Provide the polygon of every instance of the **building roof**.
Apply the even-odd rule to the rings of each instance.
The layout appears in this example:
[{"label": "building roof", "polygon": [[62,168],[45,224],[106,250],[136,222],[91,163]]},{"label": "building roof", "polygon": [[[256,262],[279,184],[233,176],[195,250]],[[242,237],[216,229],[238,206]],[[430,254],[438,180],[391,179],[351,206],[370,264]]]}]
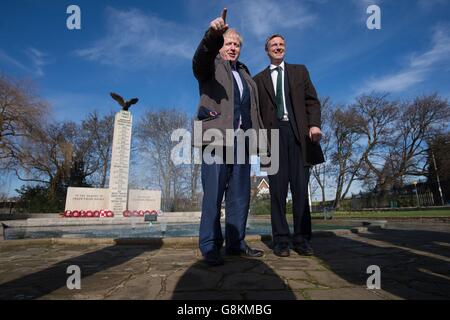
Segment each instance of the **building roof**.
[{"label": "building roof", "polygon": [[259,188],[262,181],[265,181],[266,184],[269,185],[268,182],[268,177],[266,176],[259,176],[253,175],[251,178],[251,187],[252,189],[257,188]]}]

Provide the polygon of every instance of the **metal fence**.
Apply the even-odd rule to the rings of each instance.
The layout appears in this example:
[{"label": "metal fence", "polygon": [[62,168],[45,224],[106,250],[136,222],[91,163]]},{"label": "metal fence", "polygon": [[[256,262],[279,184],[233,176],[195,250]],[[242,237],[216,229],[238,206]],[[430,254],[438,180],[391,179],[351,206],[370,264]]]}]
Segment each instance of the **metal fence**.
[{"label": "metal fence", "polygon": [[377,191],[355,194],[353,194],[350,200],[350,206],[352,210],[356,210],[374,208],[391,208],[414,207],[429,207],[450,205],[450,181],[444,181],[439,184],[436,182],[420,182],[399,188],[394,188],[388,191]]}]

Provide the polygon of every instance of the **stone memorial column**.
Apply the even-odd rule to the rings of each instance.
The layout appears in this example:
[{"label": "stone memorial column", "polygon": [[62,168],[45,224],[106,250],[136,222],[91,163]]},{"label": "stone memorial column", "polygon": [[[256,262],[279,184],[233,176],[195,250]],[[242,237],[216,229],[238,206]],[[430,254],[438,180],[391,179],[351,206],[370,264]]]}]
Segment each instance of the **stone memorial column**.
[{"label": "stone memorial column", "polygon": [[132,122],[131,112],[122,110],[115,115],[112,154],[110,172],[109,188],[110,194],[110,204],[109,209],[113,211],[115,216],[121,216],[124,211],[127,210],[128,184],[129,168],[131,144]]}]

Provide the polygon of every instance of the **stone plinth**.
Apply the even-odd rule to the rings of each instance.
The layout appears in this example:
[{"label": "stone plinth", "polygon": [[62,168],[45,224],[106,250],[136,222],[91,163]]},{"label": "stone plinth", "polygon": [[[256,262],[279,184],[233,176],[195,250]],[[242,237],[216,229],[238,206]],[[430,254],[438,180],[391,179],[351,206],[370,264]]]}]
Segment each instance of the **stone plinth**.
[{"label": "stone plinth", "polygon": [[129,190],[128,199],[128,210],[133,211],[160,210],[161,204],[161,191],[157,190]]},{"label": "stone plinth", "polygon": [[131,143],[132,123],[132,117],[130,112],[122,110],[116,114],[115,118],[114,129],[112,153],[110,174],[109,187],[110,192],[109,203],[109,209],[113,211],[116,215],[123,212],[127,209],[128,183],[129,167]]},{"label": "stone plinth", "polygon": [[104,210],[108,209],[110,200],[110,193],[108,189],[90,188],[81,188],[69,187],[67,192],[65,209],[66,211],[83,210],[87,211],[88,210],[94,211],[95,210]]}]

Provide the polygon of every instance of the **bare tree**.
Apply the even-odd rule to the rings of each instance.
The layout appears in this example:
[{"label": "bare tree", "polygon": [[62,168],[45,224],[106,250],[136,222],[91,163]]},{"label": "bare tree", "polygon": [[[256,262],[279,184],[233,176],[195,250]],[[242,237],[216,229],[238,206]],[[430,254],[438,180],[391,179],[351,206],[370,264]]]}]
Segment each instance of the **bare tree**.
[{"label": "bare tree", "polygon": [[333,108],[330,97],[326,97],[323,99],[321,99],[321,117],[322,121],[321,126],[322,135],[321,144],[322,149],[326,162],[318,165],[314,166],[311,171],[312,177],[314,178],[313,182],[311,186],[312,188],[311,193],[315,193],[317,189],[320,189],[322,200],[322,206],[325,207],[327,182],[330,176],[331,168],[332,165],[330,160],[332,151],[332,139],[331,120],[332,116]]},{"label": "bare tree", "polygon": [[399,111],[399,103],[396,101],[389,101],[386,94],[371,93],[373,94],[358,97],[355,104],[351,108],[352,112],[356,113],[360,119],[360,130],[362,134],[362,138],[359,142],[359,146],[361,154],[355,168],[357,177],[364,182],[369,187],[373,181],[373,174],[377,167],[381,168],[385,162],[387,152],[395,143],[393,138],[396,128],[396,121]]},{"label": "bare tree", "polygon": [[190,125],[186,114],[175,109],[171,109],[154,112],[147,112],[139,123],[135,130],[135,135],[139,144],[138,151],[143,159],[151,169],[150,174],[162,191],[162,196],[164,201],[163,206],[163,210],[172,210],[176,207],[177,200],[181,198],[188,192],[188,188],[186,184],[186,165],[175,166],[171,159],[171,152],[176,143],[171,141],[171,135],[174,130],[182,128],[187,129]]},{"label": "bare tree", "polygon": [[448,123],[450,119],[450,107],[447,100],[439,97],[436,93],[432,95],[418,97],[411,103],[406,103],[399,125],[399,129],[398,141],[390,151],[390,154],[395,155],[396,162],[395,165],[398,177],[402,177],[410,175],[417,176],[427,174],[426,165],[428,145],[426,141],[431,139],[435,136],[448,129]]},{"label": "bare tree", "polygon": [[17,158],[21,152],[23,140],[33,135],[34,131],[44,124],[44,116],[48,111],[48,105],[35,94],[33,88],[33,83],[24,81],[17,81],[10,79],[3,75],[0,75],[0,169],[11,168],[17,164]]},{"label": "bare tree", "polygon": [[97,112],[92,112],[81,124],[82,131],[92,137],[91,153],[90,157],[94,158],[98,168],[91,176],[90,183],[101,188],[105,188],[109,172],[112,148],[114,123],[114,115],[112,112],[101,118],[98,116]]},{"label": "bare tree", "polygon": [[395,119],[398,114],[398,103],[387,100],[387,94],[382,94],[373,93],[369,95],[364,95],[357,97],[355,103],[351,105],[343,112],[338,111],[334,113],[333,126],[335,135],[335,144],[336,150],[333,158],[337,165],[337,181],[336,194],[334,206],[338,208],[341,200],[345,198],[349,191],[354,181],[361,180],[365,182],[367,187],[371,181],[373,171],[371,166],[379,162],[383,163],[383,160],[389,147],[393,145],[392,135],[395,130]]},{"label": "bare tree", "polygon": [[[48,187],[50,197],[54,198],[57,194],[64,195],[68,186],[81,187],[90,185],[88,179],[97,184],[105,182],[105,161],[111,147],[111,140],[109,131],[111,127],[108,117],[98,121],[95,114],[91,114],[80,126],[72,121],[49,125],[34,132],[33,136],[23,142],[21,151],[18,156],[18,165],[15,169],[17,177],[23,181],[43,184]],[[96,178],[90,179],[95,175],[101,176],[100,182]],[[106,128],[100,127],[104,121]]]},{"label": "bare tree", "polygon": [[336,191],[335,195],[334,208],[339,208],[340,201],[345,196],[344,187],[346,191],[349,189],[356,176],[358,169],[357,162],[358,164],[357,145],[357,141],[360,140],[362,133],[360,128],[361,126],[362,119],[350,109],[343,107],[339,107],[332,113],[331,129],[333,133],[333,145],[334,147],[331,153],[331,159],[333,164],[333,170],[329,173],[334,174],[336,183]]},{"label": "bare tree", "polygon": [[427,173],[428,181],[437,181],[437,177],[443,181],[450,181],[450,131],[445,132],[445,133],[433,136],[430,140],[427,141],[428,148],[427,167]]},{"label": "bare tree", "polygon": [[33,182],[46,185],[49,189],[49,194],[51,198],[55,197],[58,190],[64,187],[69,181],[73,151],[73,147],[66,137],[68,131],[74,131],[74,123],[66,123],[57,125],[50,125],[40,130],[35,131],[33,137],[23,143],[23,148],[18,158],[19,163],[19,167],[15,168],[16,175],[21,180],[27,182]]},{"label": "bare tree", "polygon": [[[388,190],[394,186],[401,187],[404,183],[404,179],[409,176],[421,176],[427,174],[427,168],[428,146],[426,141],[431,139],[445,129],[450,119],[450,110],[448,101],[433,94],[433,95],[417,97],[411,102],[403,102],[400,107],[393,110],[394,114],[386,119],[394,125],[385,124],[386,130],[379,134],[379,138],[386,142],[378,144],[381,146],[378,153],[367,153],[364,158],[366,176],[370,179],[375,180],[377,189],[382,190]],[[387,113],[385,110],[380,110],[383,116]]]}]

